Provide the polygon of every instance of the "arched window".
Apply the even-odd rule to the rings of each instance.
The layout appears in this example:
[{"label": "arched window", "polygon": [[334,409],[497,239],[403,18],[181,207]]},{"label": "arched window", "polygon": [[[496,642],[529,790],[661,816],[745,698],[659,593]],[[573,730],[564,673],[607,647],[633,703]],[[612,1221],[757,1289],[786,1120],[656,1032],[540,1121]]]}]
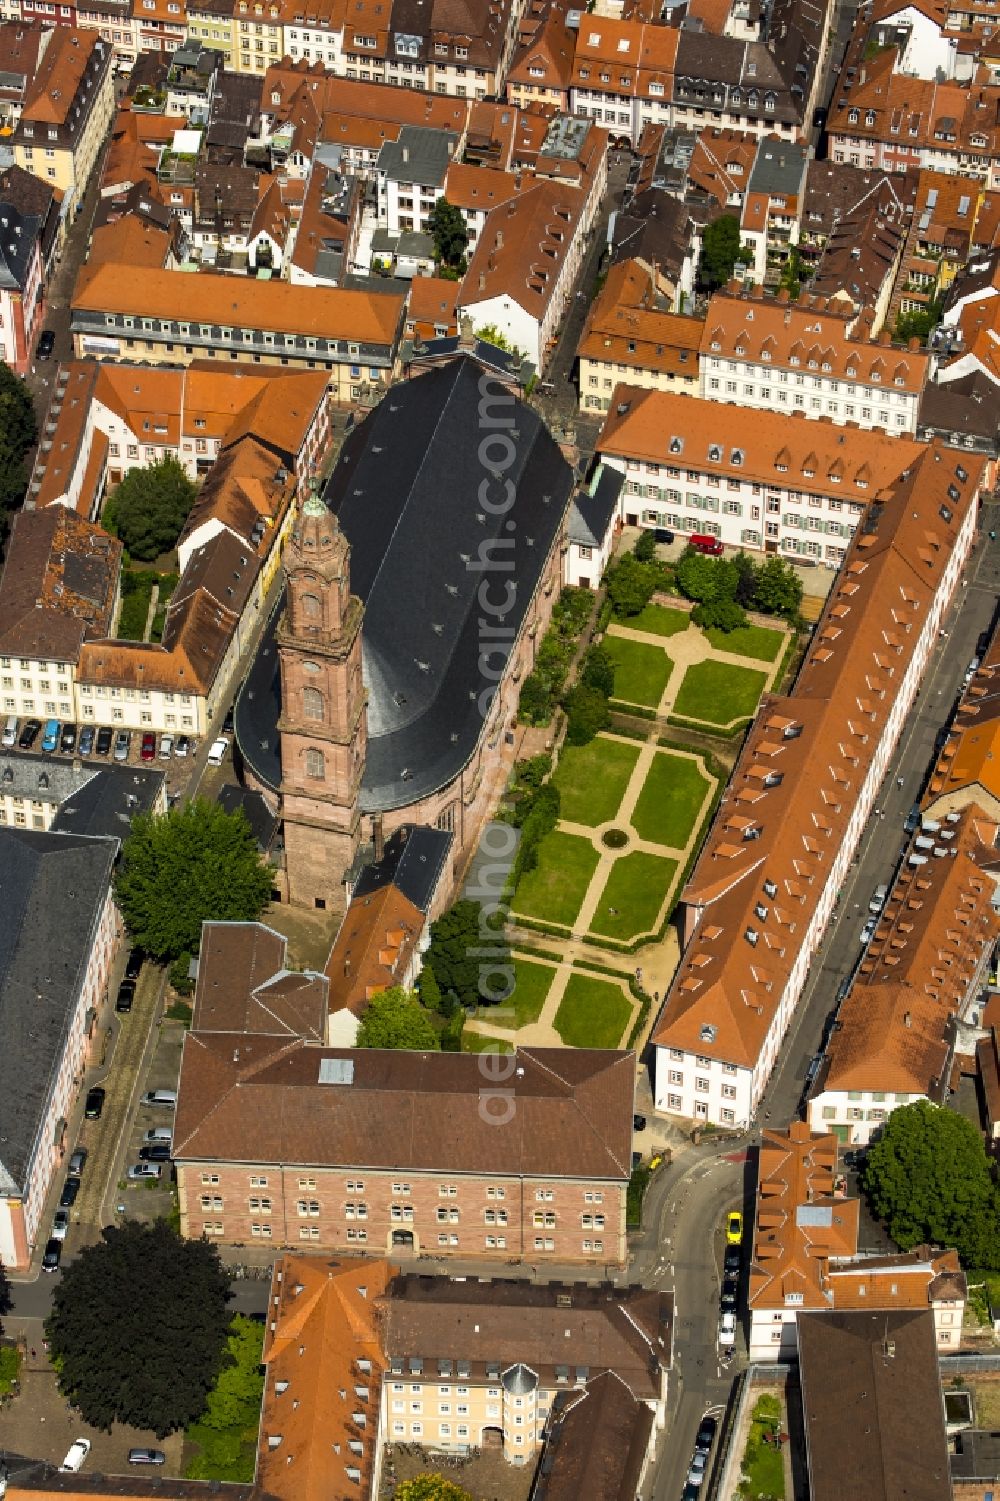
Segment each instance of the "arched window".
[{"label": "arched window", "polygon": [[324,716],[324,702],[322,693],[315,688],[307,687],[303,689],[303,714],[306,719],[317,720],[322,720]]},{"label": "arched window", "polygon": [[323,753],[317,749],[311,748],[306,750],[305,761],[306,776],[317,779],[323,779],[325,775],[325,759]]},{"label": "arched window", "polygon": [[306,593],[301,596],[301,604],[303,616],[307,619],[314,620],[318,620],[321,614],[321,603],[320,599],[317,595],[310,593]]}]

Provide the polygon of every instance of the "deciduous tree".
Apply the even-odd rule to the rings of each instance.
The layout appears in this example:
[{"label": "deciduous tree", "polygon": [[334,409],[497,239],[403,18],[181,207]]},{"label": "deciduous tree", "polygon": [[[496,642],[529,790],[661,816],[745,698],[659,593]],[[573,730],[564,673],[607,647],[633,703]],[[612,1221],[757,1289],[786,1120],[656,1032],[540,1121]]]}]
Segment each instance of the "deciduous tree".
[{"label": "deciduous tree", "polygon": [[37,426],[30,391],[24,381],[17,377],[7,364],[0,362],[0,508],[6,509],[19,505],[23,499],[27,483],[27,476],[24,461],[26,454],[36,440]]},{"label": "deciduous tree", "polygon": [[98,1244],[87,1246],[64,1269],[46,1326],[62,1394],[91,1426],[107,1431],[115,1421],[164,1435],[193,1421],[203,1412],[208,1394],[223,1363],[229,1320],[226,1304],[231,1290],[216,1248],[204,1240],[183,1240],[161,1220],[148,1225],[130,1220],[123,1225],[106,1227]]},{"label": "deciduous tree", "polygon": [[394,1501],[475,1501],[471,1494],[452,1480],[432,1473],[424,1473],[397,1485],[393,1494]]},{"label": "deciduous tree", "polygon": [[132,556],[150,562],[174,547],[194,502],[197,489],[177,460],[169,455],[162,460],[143,468],[134,468],[128,472],[110,498],[105,508],[105,521],[117,534]]},{"label": "deciduous tree", "polygon": [[438,198],[428,218],[428,227],[434,239],[435,256],[439,263],[455,271],[465,271],[465,254],[468,243],[468,230],[460,209],[443,196]]},{"label": "deciduous tree", "polygon": [[993,1268],[1000,1266],[1000,1238],[997,1234],[998,1195],[994,1175],[977,1129],[962,1116],[924,1100],[895,1109],[888,1118],[883,1134],[868,1150],[861,1184],[876,1215],[885,1222],[890,1235],[904,1251],[923,1241],[956,1248],[965,1264]]},{"label": "deciduous tree", "polygon": [[204,920],[248,921],[258,917],[269,900],[272,878],[258,851],[250,827],[241,811],[229,814],[216,804],[196,800],[162,814],[139,814],[133,821],[115,877],[116,897],[126,923],[137,944],[157,960],[172,960],[184,953],[197,953]]},{"label": "deciduous tree", "polygon": [[703,236],[702,251],[699,264],[699,282],[705,290],[714,290],[730,280],[740,249],[740,238],[739,221],[734,215],[723,215],[707,226]]},{"label": "deciduous tree", "polygon": [[757,571],[754,601],[755,607],[765,613],[792,619],[797,615],[801,604],[803,588],[801,579],[790,564],[776,556],[770,556]]},{"label": "deciduous tree", "polygon": [[405,1050],[438,1051],[440,1046],[438,1033],[414,993],[397,986],[378,993],[371,998],[360,1022],[356,1043],[359,1048],[385,1048]]},{"label": "deciduous tree", "polygon": [[497,1000],[498,978],[510,967],[509,949],[500,926],[482,919],[480,903],[462,898],[432,924],[430,944],[424,962],[431,967],[444,998],[451,994],[459,1004],[468,1009]]}]

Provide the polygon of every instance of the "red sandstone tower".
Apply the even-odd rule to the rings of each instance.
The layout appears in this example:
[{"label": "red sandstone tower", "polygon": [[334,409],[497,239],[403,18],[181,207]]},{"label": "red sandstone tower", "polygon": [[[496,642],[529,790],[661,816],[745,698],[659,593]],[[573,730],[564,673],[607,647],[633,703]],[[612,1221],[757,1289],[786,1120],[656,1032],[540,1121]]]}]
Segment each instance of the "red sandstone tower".
[{"label": "red sandstone tower", "polygon": [[283,558],[287,580],[286,606],[277,631],[281,687],[281,793],[289,900],[292,904],[334,908],[343,902],[343,876],[357,852],[360,834],[359,795],[367,744],[366,700],[362,677],[361,632],[363,605],[350,593],[349,546],[335,518],[321,499],[313,495],[302,504]]}]

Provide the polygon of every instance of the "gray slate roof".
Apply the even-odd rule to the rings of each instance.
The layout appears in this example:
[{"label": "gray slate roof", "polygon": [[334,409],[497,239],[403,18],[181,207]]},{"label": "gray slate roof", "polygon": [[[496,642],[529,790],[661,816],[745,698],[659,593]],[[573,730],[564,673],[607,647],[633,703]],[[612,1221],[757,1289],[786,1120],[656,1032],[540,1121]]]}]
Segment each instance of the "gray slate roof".
[{"label": "gray slate roof", "polygon": [[0,1193],[24,1192],[36,1142],[79,997],[96,923],[106,898],[118,841],[3,827],[0,831],[0,1134]]}]

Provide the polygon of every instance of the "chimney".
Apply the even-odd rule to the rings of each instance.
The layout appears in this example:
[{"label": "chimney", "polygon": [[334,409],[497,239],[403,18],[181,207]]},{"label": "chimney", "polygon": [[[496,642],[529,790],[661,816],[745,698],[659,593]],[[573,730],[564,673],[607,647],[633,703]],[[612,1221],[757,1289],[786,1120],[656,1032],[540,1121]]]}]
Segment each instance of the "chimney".
[{"label": "chimney", "polygon": [[479,277],[479,291],[483,293],[486,289],[486,276],[485,272],[481,271]]},{"label": "chimney", "polygon": [[903,1021],[905,1028],[911,1028],[912,1024],[912,1013],[908,1011],[904,1013]]},{"label": "chimney", "polygon": [[409,149],[407,146],[403,146],[402,151],[402,161],[407,164],[409,160]]},{"label": "chimney", "polygon": [[503,233],[502,229],[498,229],[496,232],[495,248],[498,250],[503,247]]}]

